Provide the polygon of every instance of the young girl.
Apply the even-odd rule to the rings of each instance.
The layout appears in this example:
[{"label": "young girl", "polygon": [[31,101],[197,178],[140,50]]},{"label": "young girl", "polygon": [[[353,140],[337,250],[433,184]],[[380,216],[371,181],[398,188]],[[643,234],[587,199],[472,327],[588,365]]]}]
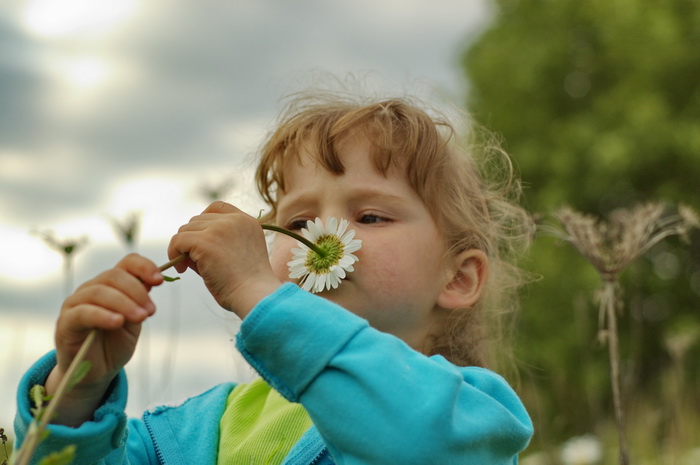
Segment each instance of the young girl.
[{"label": "young girl", "polygon": [[313,295],[291,282],[287,265],[297,241],[277,233],[268,249],[259,221],[224,202],[215,202],[179,230],[167,249],[171,259],[185,253],[188,259],[175,266],[180,273],[190,268],[200,275],[219,305],[243,319],[236,346],[262,377],[246,385],[223,384],[176,407],[159,407],[127,422],[124,412],[127,388],[123,367],[134,352],[141,324],[156,311],[147,291],[164,281],[154,262],[129,254],[117,266],[81,286],[64,303],[56,328],[56,350],[39,361],[21,381],[16,432],[21,444],[31,417],[27,393],[32,384],[43,383],[51,394],[91,328],[101,330],[87,357],[93,363],[89,374],[66,397],[37,456],[70,443],[77,446],[76,464],[441,464],[514,464],[533,433],[531,421],[516,395],[503,378],[486,369],[486,315],[501,313],[498,296],[513,289],[510,269],[502,259],[526,224],[526,215],[482,179],[473,159],[457,147],[452,127],[407,100],[357,101],[328,96],[320,98],[300,97],[294,101],[263,148],[257,175],[258,189],[271,208],[264,222],[299,231],[311,219],[346,218],[362,243],[355,269],[336,288]]}]

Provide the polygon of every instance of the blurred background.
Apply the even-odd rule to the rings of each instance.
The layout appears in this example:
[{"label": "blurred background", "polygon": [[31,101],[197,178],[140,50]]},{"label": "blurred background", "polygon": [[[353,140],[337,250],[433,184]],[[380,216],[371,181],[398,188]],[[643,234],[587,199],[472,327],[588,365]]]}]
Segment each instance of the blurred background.
[{"label": "blurred background", "polygon": [[[564,205],[599,216],[649,200],[700,207],[700,4],[690,0],[589,0],[488,0],[377,1],[183,0],[6,0],[0,4],[0,238],[5,249],[0,256],[0,426],[11,429],[16,384],[27,366],[53,346],[52,331],[63,298],[69,291],[133,250],[163,264],[169,236],[216,197],[227,200],[255,215],[262,206],[252,186],[253,154],[273,124],[284,95],[316,83],[326,72],[342,77],[352,72],[372,89],[394,93],[408,92],[462,106],[476,121],[499,134],[525,184],[524,206],[544,224],[556,223],[551,214]],[[526,287],[514,341],[520,371],[511,377],[535,420],[537,434],[522,461],[527,464],[615,463],[616,443],[606,346],[598,341],[598,310],[592,298],[600,278],[572,247],[548,235],[538,235],[523,265],[541,278]],[[620,317],[623,392],[629,419],[628,434],[632,456],[638,463],[700,464],[700,270],[700,243],[696,232],[689,243],[669,238],[631,265],[622,276],[625,308]],[[227,379],[244,381],[252,375],[232,347],[238,321],[219,310],[195,274],[185,273],[180,281],[153,290],[159,313],[147,326],[129,371],[132,389],[128,409],[134,416],[154,402],[181,399]]]}]

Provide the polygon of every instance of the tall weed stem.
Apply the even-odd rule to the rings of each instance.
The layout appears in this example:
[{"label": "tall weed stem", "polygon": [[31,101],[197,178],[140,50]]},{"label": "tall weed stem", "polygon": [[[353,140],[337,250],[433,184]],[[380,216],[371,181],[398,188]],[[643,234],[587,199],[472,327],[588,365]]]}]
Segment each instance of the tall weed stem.
[{"label": "tall weed stem", "polygon": [[604,281],[604,285],[600,295],[600,312],[606,316],[607,326],[608,330],[606,334],[608,343],[610,367],[611,383],[614,411],[618,433],[619,453],[620,465],[628,465],[629,461],[629,454],[626,440],[625,411],[622,396],[621,382],[620,355],[617,321],[617,309],[619,306],[617,302],[618,284],[616,278],[609,278]]}]

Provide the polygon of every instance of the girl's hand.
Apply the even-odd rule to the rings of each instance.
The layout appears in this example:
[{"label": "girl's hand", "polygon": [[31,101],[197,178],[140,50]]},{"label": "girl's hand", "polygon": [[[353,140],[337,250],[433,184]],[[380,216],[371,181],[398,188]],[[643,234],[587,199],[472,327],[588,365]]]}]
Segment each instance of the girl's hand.
[{"label": "girl's hand", "polygon": [[190,268],[201,276],[212,295],[223,308],[232,311],[242,318],[264,297],[281,285],[281,281],[275,277],[269,262],[267,248],[263,230],[257,220],[233,206],[224,202],[218,201],[213,203],[200,214],[191,219],[189,223],[181,227],[170,243],[168,253],[171,259],[184,253],[188,254],[188,258],[175,266],[176,270],[181,273]]},{"label": "girl's hand", "polygon": [[52,395],[90,330],[100,329],[85,359],[92,364],[86,377],[68,393],[58,412],[58,422],[75,425],[89,419],[113,379],[133,355],[143,321],[155,313],[155,307],[148,294],[151,287],[163,283],[163,277],[155,263],[133,253],[120,261],[114,268],[103,273],[79,287],[63,304],[56,328],[55,339],[57,355],[57,365],[48,377],[46,384],[47,392]]}]

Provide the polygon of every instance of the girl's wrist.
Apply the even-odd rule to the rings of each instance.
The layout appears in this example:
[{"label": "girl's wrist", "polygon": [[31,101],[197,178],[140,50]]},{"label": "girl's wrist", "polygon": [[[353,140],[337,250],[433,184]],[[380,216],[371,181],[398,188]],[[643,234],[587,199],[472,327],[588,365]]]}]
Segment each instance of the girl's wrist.
[{"label": "girl's wrist", "polygon": [[240,284],[230,297],[231,307],[228,309],[233,312],[242,320],[246,317],[259,302],[269,295],[275,292],[283,283],[271,274],[268,278],[263,279],[252,277]]},{"label": "girl's wrist", "polygon": [[[93,419],[94,413],[101,404],[113,378],[100,381],[88,383],[79,383],[66,392],[57,408],[55,417],[50,422],[54,424],[59,424],[72,427],[78,427],[83,423]],[[56,391],[64,375],[57,365],[51,372],[47,378],[44,386],[48,395],[53,395]]]}]

